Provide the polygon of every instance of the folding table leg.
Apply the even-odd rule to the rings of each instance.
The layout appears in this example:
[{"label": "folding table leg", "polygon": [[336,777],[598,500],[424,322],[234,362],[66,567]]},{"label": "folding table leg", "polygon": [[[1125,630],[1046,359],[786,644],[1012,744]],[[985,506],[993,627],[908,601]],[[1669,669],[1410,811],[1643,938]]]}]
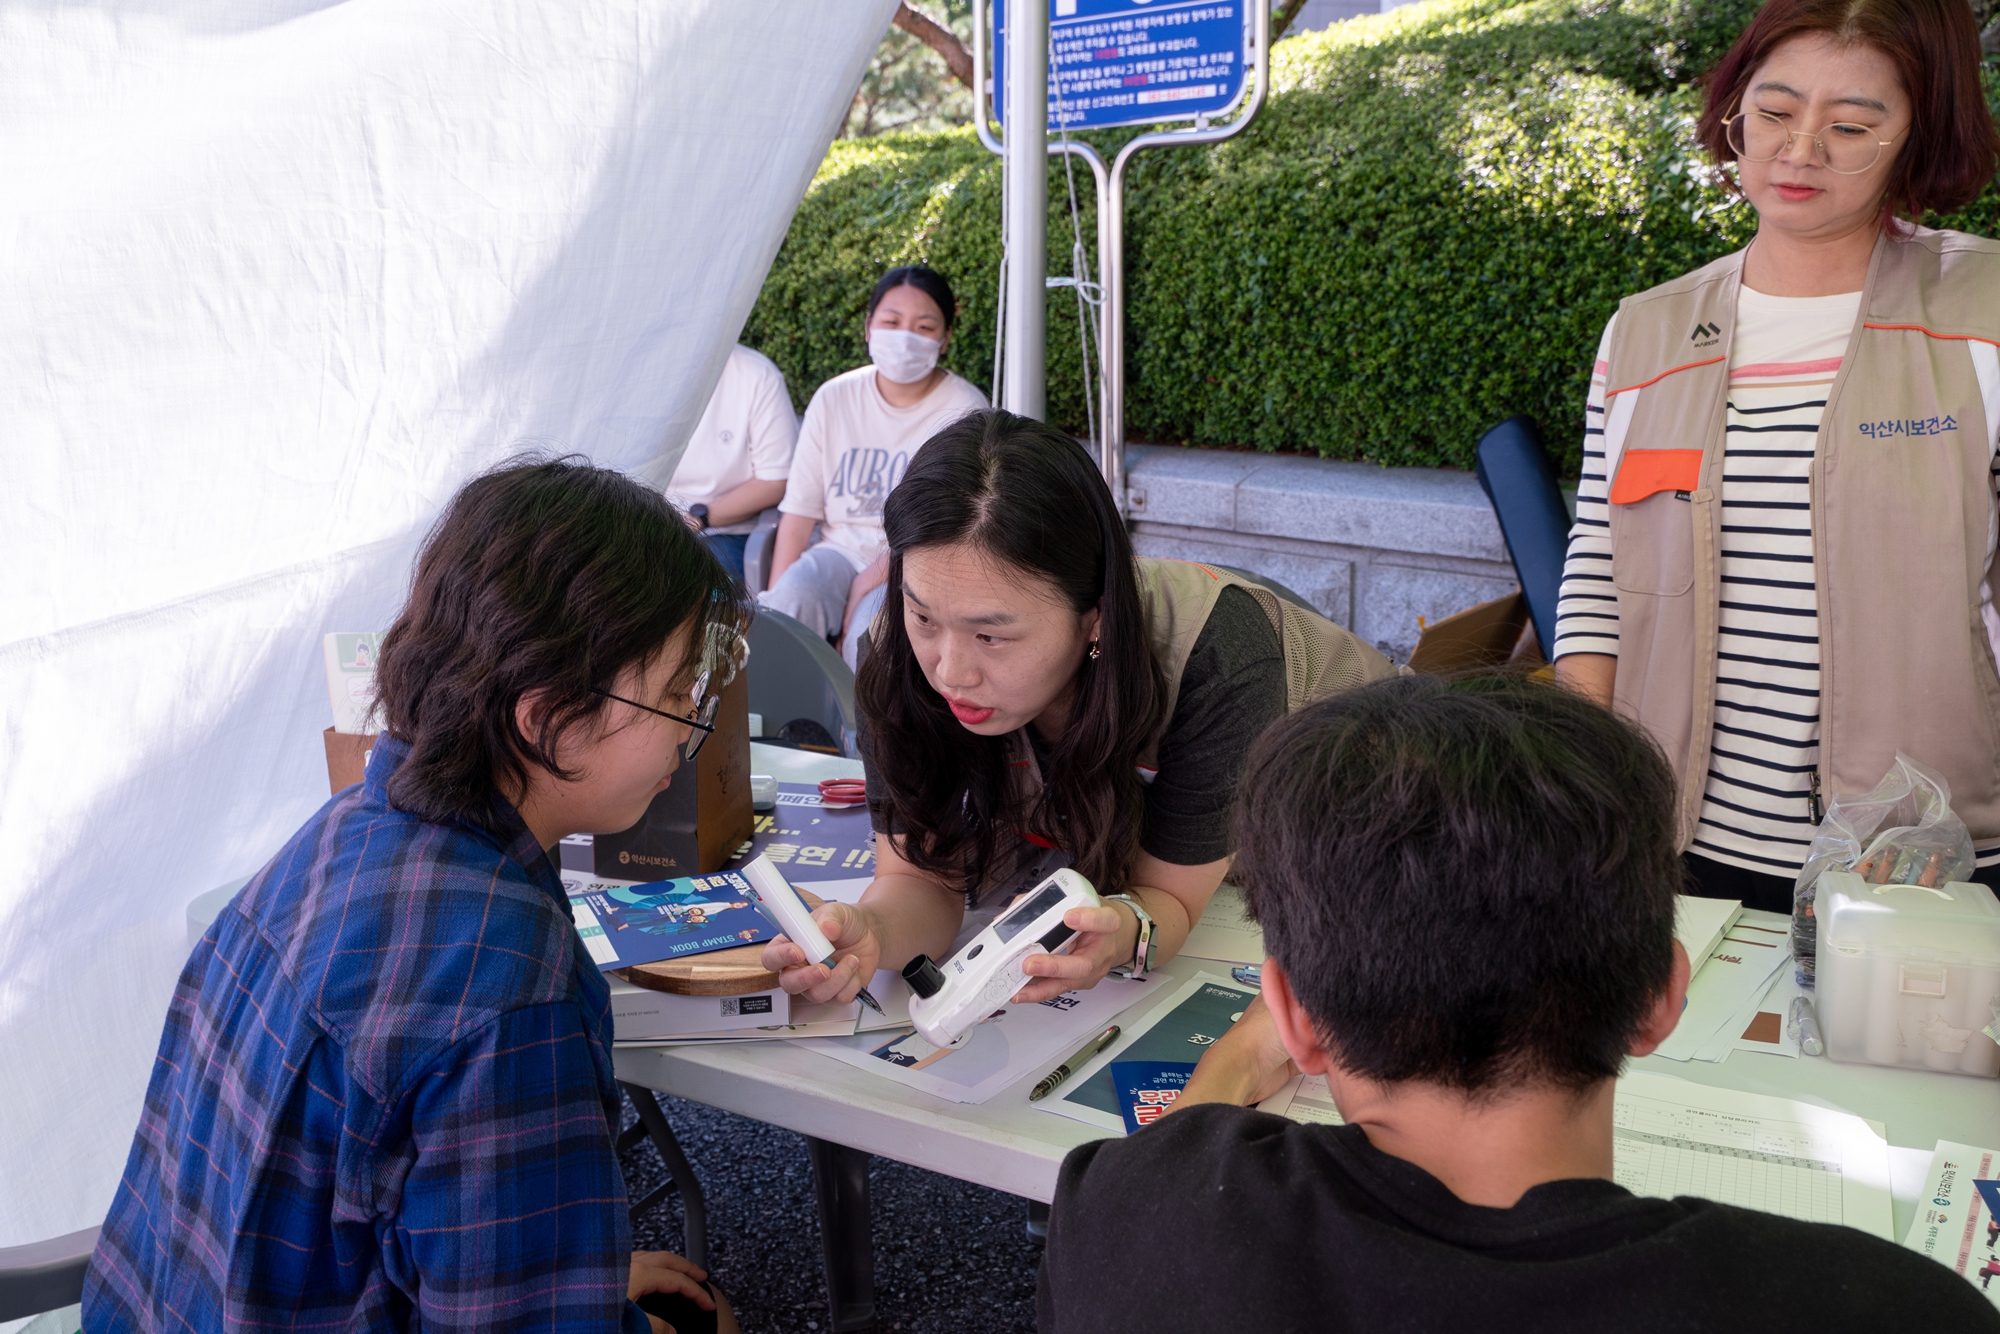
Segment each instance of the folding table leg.
[{"label": "folding table leg", "polygon": [[671,1175],[682,1203],[686,1257],[702,1269],[708,1269],[705,1218],[705,1202],[701,1187],[667,1120],[652,1091],[638,1085],[623,1083],[623,1088],[633,1103],[648,1134],[652,1139]]},{"label": "folding table leg", "polygon": [[837,1334],[870,1328],[876,1322],[872,1266],[872,1231],[868,1179],[869,1155],[851,1148],[808,1136],[809,1155],[814,1168],[832,1327]]}]

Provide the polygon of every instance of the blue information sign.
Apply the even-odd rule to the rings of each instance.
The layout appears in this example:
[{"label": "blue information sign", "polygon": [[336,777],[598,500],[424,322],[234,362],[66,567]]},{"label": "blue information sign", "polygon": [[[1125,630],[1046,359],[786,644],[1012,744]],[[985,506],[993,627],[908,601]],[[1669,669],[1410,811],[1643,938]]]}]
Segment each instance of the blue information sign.
[{"label": "blue information sign", "polygon": [[[1239,97],[1245,77],[1245,55],[1252,4],[1269,0],[1049,0],[1053,62],[1049,77],[1048,130],[1110,127],[1186,119],[1223,110]],[[1004,119],[1005,0],[994,0],[994,110]]]}]

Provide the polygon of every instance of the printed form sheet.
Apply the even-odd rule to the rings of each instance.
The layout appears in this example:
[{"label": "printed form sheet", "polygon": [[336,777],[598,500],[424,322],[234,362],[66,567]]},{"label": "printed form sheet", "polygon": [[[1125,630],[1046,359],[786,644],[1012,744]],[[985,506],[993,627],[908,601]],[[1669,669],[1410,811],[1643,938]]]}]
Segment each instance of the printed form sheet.
[{"label": "printed form sheet", "polygon": [[1715,1088],[1647,1073],[1634,1073],[1619,1081],[1614,1113],[1614,1180],[1636,1194],[1664,1198],[1689,1195],[1803,1220],[1844,1224],[1893,1241],[1888,1145],[1881,1129],[1857,1117],[1790,1100]]}]

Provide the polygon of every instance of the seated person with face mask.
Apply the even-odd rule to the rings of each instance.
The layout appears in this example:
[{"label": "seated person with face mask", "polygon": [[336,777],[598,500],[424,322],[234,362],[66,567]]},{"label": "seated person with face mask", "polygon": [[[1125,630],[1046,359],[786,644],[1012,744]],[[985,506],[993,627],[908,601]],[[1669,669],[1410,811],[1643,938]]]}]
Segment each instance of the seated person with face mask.
[{"label": "seated person with face mask", "polygon": [[[1665,758],[1643,733],[1581,695],[1516,676],[1389,678],[1314,703],[1273,723],[1250,751],[1238,797],[1235,874],[1267,939],[1261,998],[1204,1056],[1171,1114],[1128,1138],[1086,1143],[1067,1156],[1056,1188],[1038,1298],[1041,1334],[1252,1331],[1509,1330],[1558,1331],[2000,1329],[2000,1317],[1977,1290],[1935,1262],[1847,1226],[1803,1222],[1695,1198],[1639,1198],[1612,1181],[1615,1080],[1626,1057],[1650,1053],[1679,1022],[1690,966],[1672,931],[1683,874],[1675,844],[1675,783]],[[1299,1072],[1324,1075],[1346,1125],[1305,1125],[1247,1108]]]},{"label": "seated person with face mask", "polygon": [[[819,386],[806,410],[781,508],[769,589],[758,595],[761,605],[793,616],[817,634],[844,639],[845,654],[853,667],[857,641],[880,604],[887,565],[882,506],[919,446],[950,421],[989,405],[978,388],[938,364],[949,343],[957,302],[944,276],[919,264],[892,269],[877,282],[867,308],[865,335],[872,363],[837,376]],[[810,545],[815,524],[820,528],[820,542]]]}]

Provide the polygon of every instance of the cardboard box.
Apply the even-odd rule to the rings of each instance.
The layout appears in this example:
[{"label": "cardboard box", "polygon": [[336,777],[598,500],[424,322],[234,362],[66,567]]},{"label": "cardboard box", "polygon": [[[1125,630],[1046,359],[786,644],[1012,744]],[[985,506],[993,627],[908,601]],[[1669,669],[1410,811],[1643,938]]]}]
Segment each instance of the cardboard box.
[{"label": "cardboard box", "polygon": [[[603,879],[649,881],[703,874],[719,870],[751,837],[754,823],[749,786],[750,762],[746,674],[741,672],[721,696],[714,732],[691,764],[682,763],[667,790],[657,794],[642,821],[623,832],[596,835],[591,844],[591,871]],[[581,843],[565,839],[561,854],[563,866],[576,866],[581,859]]]},{"label": "cardboard box", "polygon": [[359,734],[340,732],[329,726],[323,734],[331,794],[335,794],[362,781],[368,757],[376,739],[376,734]]}]

